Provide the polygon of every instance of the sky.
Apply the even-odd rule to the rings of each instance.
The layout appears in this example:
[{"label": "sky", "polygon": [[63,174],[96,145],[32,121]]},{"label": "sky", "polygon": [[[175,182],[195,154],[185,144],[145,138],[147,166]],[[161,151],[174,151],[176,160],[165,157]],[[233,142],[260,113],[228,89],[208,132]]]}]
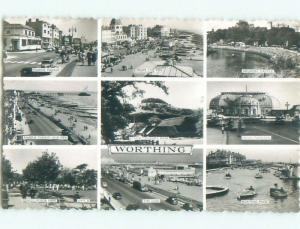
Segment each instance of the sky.
[{"label": "sky", "polygon": [[[44,92],[42,91],[61,92],[76,92],[86,90],[84,91],[95,92],[97,91],[97,83],[93,81],[75,81],[63,80],[45,81],[41,80],[41,81],[35,79],[33,80],[24,80],[20,81],[14,80],[5,80],[4,83],[4,90],[16,90],[33,91],[37,91]],[[87,87],[87,90],[84,89]]]},{"label": "sky", "polygon": [[[198,109],[203,107],[203,101],[204,83],[200,82],[177,81],[173,82],[168,81],[164,83],[169,89],[169,94],[165,94],[160,88],[154,86],[141,83],[137,85],[141,89],[145,91],[144,96],[142,97],[138,97],[130,101],[134,106],[139,106],[142,99],[149,98],[159,98],[170,104],[175,107],[180,108]],[[125,86],[124,90],[129,94],[133,91],[133,89]]]},{"label": "sky", "polygon": [[[276,149],[275,146],[273,149],[269,148],[256,148],[258,147],[250,149],[249,148],[235,149],[228,149],[231,151],[240,153],[246,156],[247,159],[261,160],[264,162],[284,162],[288,163],[290,162],[295,163],[299,162],[300,150],[295,148]],[[212,149],[207,149],[208,154]]]},{"label": "sky", "polygon": [[265,92],[274,99],[274,109],[286,109],[285,103],[287,102],[290,104],[289,109],[294,105],[300,104],[300,83],[290,82],[208,82],[207,91],[207,105],[209,105],[210,100],[214,97],[218,95],[222,92],[231,92],[233,91],[240,92],[238,91],[245,92],[247,84],[247,92]]},{"label": "sky", "polygon": [[[153,27],[156,25],[161,25],[169,27],[172,29],[176,29],[188,31],[196,33],[202,34],[203,26],[201,20],[195,19],[177,19],[171,18],[159,19],[149,18],[145,19],[125,18],[121,18],[122,25],[126,26],[132,24],[141,24],[146,27]],[[103,26],[107,26],[110,24],[111,18],[106,18],[102,20],[102,24]]]},{"label": "sky", "polygon": [[4,150],[4,154],[5,158],[11,162],[13,169],[19,173],[22,173],[22,170],[26,167],[28,163],[33,161],[42,155],[42,152],[48,151],[48,153],[55,153],[59,160],[62,165],[66,168],[74,168],[79,165],[84,163],[88,164],[88,168],[97,170],[97,152],[96,148],[79,148],[73,147],[68,149],[64,148],[44,150],[38,149],[8,149]]},{"label": "sky", "polygon": [[[207,31],[211,31],[212,29],[216,30],[219,29],[227,29],[227,28],[235,26],[238,21],[239,20],[221,20],[223,21],[217,20],[219,21],[207,21],[205,24]],[[273,20],[272,21],[273,26],[277,26],[279,24],[284,24],[294,28],[298,26],[300,30],[300,22],[298,21],[277,21]],[[254,20],[256,21],[246,21],[250,24],[254,24],[255,27],[263,27],[270,28],[270,24],[268,23],[272,20]]]},{"label": "sky", "polygon": [[[71,28],[76,28],[77,35],[76,33],[75,37],[81,38],[83,35],[87,40],[89,42],[98,40],[97,39],[97,20],[91,19],[84,19],[64,18],[39,18],[39,19],[55,25],[61,30],[62,30],[64,35],[70,35],[69,30]],[[5,18],[6,22],[12,23],[25,24],[26,22],[29,18],[22,17],[19,17],[15,18]],[[32,18],[33,22],[37,18]]]},{"label": "sky", "polygon": [[155,161],[166,163],[189,163],[191,164],[196,163],[200,163],[204,160],[203,159],[202,149],[193,149],[192,154],[192,155],[188,154],[172,155],[168,154],[162,155],[164,154],[109,154],[108,149],[102,149],[101,154],[101,158],[102,164],[113,163],[113,162],[128,163],[132,162],[133,163],[137,162],[136,163],[140,162],[144,163],[151,162],[157,162]]}]

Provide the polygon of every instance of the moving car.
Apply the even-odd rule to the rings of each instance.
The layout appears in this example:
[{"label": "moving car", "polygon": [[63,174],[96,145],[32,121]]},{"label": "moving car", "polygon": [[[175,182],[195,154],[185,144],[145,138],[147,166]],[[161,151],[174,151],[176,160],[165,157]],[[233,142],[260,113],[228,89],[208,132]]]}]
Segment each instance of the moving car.
[{"label": "moving car", "polygon": [[114,199],[118,200],[122,199],[122,197],[121,193],[117,192],[116,193],[112,193],[114,194],[112,195]]}]

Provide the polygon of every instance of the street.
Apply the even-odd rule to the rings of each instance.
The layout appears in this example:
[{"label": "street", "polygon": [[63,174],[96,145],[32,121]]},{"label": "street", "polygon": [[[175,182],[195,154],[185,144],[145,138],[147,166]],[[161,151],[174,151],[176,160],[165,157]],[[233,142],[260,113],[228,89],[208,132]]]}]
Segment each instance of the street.
[{"label": "street", "polygon": [[[257,124],[247,124],[245,129],[239,134],[235,131],[225,131],[223,135],[220,128],[207,128],[208,142],[210,144],[293,144],[299,144],[299,127],[292,123],[279,124],[267,123],[261,123]],[[271,136],[271,140],[242,140],[240,136]]]},{"label": "street", "polygon": [[54,60],[54,63],[58,62],[58,67],[62,67],[59,72],[55,72],[53,76],[66,77],[70,76],[79,77],[85,76],[86,77],[90,76],[91,77],[97,77],[97,65],[88,66],[86,62],[82,65],[82,63],[77,63],[77,55],[70,55],[70,62],[65,64],[61,64],[60,55],[54,52],[55,51],[49,52],[37,51],[28,51],[26,52],[13,52],[6,54],[9,56],[4,61],[4,76],[14,77],[21,76],[20,72],[24,68],[28,67],[37,68],[41,68],[41,61],[45,58],[49,58]]},{"label": "street", "polygon": [[14,76],[12,77],[20,76],[20,72],[22,68],[29,67],[40,67],[42,59],[44,58],[48,58],[59,59],[59,55],[53,52],[45,52],[37,51],[39,52],[33,51],[31,52],[25,52],[7,53],[8,57],[4,62],[4,76]]},{"label": "street", "polygon": [[[138,204],[141,209],[147,209],[151,208],[151,210],[162,210],[160,209],[167,210],[181,210],[180,206],[170,204],[165,201],[166,198],[161,197],[163,196],[156,195],[153,193],[145,192],[141,192],[135,189],[134,189],[127,184],[120,182],[120,181],[103,178],[101,179],[106,182],[107,182],[108,186],[107,188],[106,188],[108,192],[112,194],[116,192],[117,192],[121,193],[122,197],[122,199],[118,200],[122,205],[126,207],[130,204]],[[141,202],[144,199],[160,199],[160,203],[145,204]]]},{"label": "street", "polygon": [[[54,123],[50,120],[38,112],[37,111],[35,115],[31,112],[32,113],[27,113],[26,117],[27,121],[31,120],[33,121],[29,126],[30,131],[30,135],[37,136],[62,136],[61,132],[61,128],[60,128]],[[29,140],[32,142],[37,145],[68,145],[72,143],[67,140]]]}]

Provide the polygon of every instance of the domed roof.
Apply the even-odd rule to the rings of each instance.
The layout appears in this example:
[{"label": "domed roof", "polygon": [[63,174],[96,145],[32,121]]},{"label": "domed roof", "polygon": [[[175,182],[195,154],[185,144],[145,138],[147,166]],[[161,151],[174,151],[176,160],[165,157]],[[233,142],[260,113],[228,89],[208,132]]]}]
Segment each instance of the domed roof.
[{"label": "domed roof", "polygon": [[274,103],[273,104],[273,100],[269,95],[265,94],[258,94],[254,96],[259,102],[260,106],[263,107],[268,107],[272,108]]},{"label": "domed roof", "polygon": [[120,19],[117,19],[113,18],[110,23],[110,26],[119,25],[121,25],[122,24]]},{"label": "domed roof", "polygon": [[222,94],[215,97],[210,101],[209,108],[212,109],[217,109],[219,107],[224,107],[228,106],[229,103],[235,101],[237,97],[237,95],[228,93],[222,93]]},{"label": "domed roof", "polygon": [[235,100],[235,103],[238,105],[259,105],[259,101],[257,99],[250,95],[243,95],[241,96]]}]

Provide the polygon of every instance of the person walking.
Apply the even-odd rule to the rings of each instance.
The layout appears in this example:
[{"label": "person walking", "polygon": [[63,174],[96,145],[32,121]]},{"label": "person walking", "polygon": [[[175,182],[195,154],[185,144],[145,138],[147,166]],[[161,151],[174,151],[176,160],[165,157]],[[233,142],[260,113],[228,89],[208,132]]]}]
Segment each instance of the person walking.
[{"label": "person walking", "polygon": [[97,57],[97,50],[95,50],[92,54],[92,61],[93,65],[96,65]]},{"label": "person walking", "polygon": [[92,50],[91,49],[87,52],[87,56],[88,66],[91,66],[92,60]]}]

